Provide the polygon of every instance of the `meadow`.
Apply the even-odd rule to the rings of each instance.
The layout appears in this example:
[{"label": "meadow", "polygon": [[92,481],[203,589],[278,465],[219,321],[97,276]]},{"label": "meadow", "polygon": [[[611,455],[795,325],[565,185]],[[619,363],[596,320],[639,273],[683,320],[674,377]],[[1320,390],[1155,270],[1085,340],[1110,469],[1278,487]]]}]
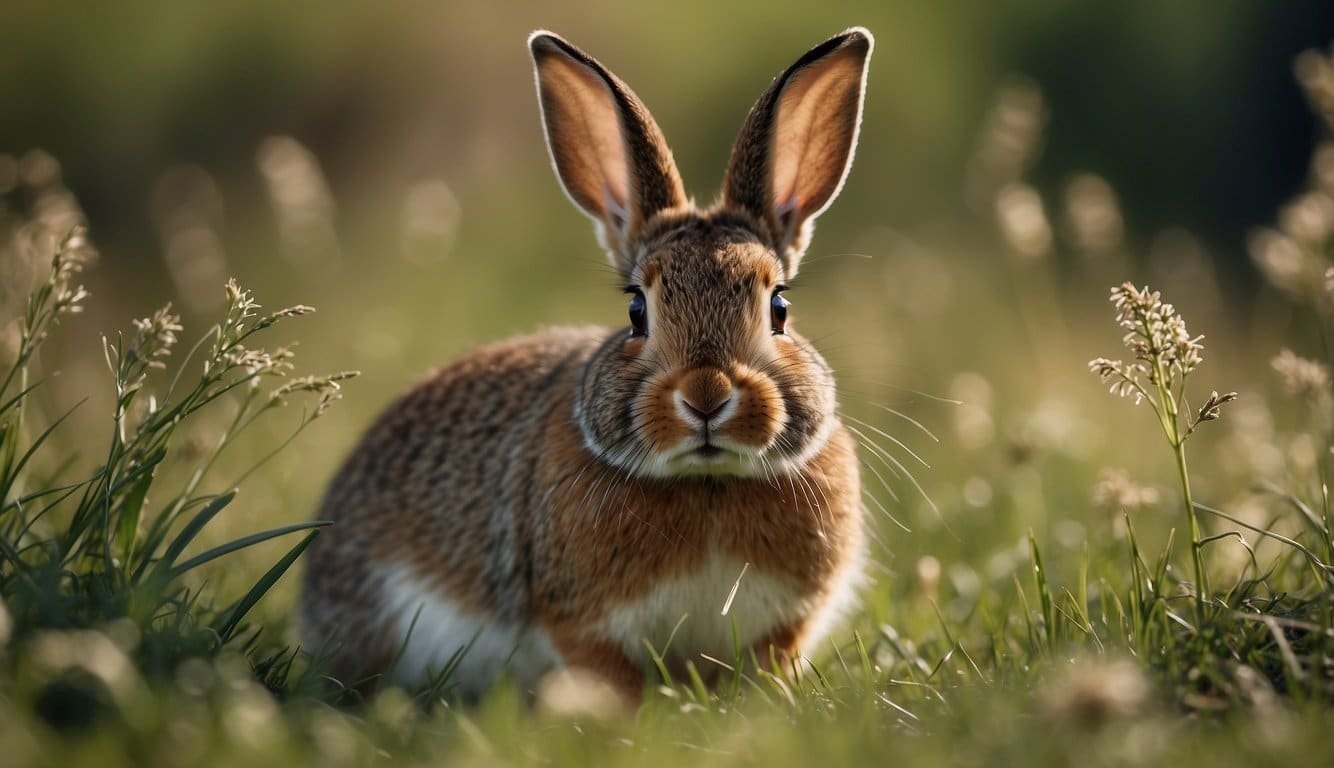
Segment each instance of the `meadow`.
[{"label": "meadow", "polygon": [[[957,178],[938,183],[963,201],[910,232],[890,225],[880,209],[905,195],[883,171],[890,107],[872,95],[861,145],[866,158],[821,226],[793,292],[792,319],[838,372],[841,412],[860,440],[866,513],[874,531],[869,577],[855,615],[798,669],[746,670],[735,658],[698,662],[725,667],[713,690],[694,675],[653,679],[640,710],[628,714],[595,685],[557,678],[531,696],[505,685],[476,705],[452,700],[447,677],[428,691],[386,690],[366,699],[323,680],[324,660],[295,644],[296,577],[321,489],[370,418],[424,370],[478,343],[550,323],[621,323],[624,304],[585,223],[548,180],[534,114],[523,150],[474,143],[454,172],[407,180],[391,174],[350,201],[335,195],[319,151],[286,133],[253,144],[253,196],[235,195],[224,170],[173,164],[151,190],[153,275],[125,268],[124,244],[101,254],[98,211],[85,209],[61,157],[36,149],[0,155],[0,741],[4,765],[669,765],[950,764],[969,765],[1323,765],[1334,761],[1334,545],[1327,482],[1334,436],[1329,340],[1334,314],[1334,52],[1305,51],[1291,65],[1318,128],[1303,187],[1232,247],[1250,257],[1242,279],[1185,226],[1144,233],[1108,177],[1076,167],[1052,167],[1044,148],[1059,113],[1037,81],[1015,76],[980,97]],[[678,102],[665,111],[664,129],[676,145],[718,143],[682,156],[687,178],[726,149]],[[651,105],[664,88],[624,50],[608,55]],[[756,90],[786,59],[754,49],[739,80]]]}]

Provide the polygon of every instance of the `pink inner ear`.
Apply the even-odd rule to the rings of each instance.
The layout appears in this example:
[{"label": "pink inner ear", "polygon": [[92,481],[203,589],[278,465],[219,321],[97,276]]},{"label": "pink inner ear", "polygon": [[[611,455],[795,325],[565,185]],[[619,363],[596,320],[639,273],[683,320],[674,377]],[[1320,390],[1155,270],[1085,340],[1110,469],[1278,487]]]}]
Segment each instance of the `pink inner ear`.
[{"label": "pink inner ear", "polygon": [[842,180],[851,153],[850,141],[856,124],[857,101],[860,97],[860,76],[863,60],[857,52],[850,49],[834,53],[796,74],[786,86],[778,104],[771,149],[772,199],[775,211],[781,218],[784,208],[800,219],[815,214],[826,204]]},{"label": "pink inner ear", "polygon": [[786,198],[779,198],[774,207],[774,213],[782,233],[782,239],[787,240],[791,238],[793,234],[794,225],[798,218],[798,204],[794,193],[790,193]]},{"label": "pink inner ear", "polygon": [[553,148],[567,160],[566,166],[560,168],[562,179],[576,200],[595,209],[588,212],[600,216],[619,216],[624,222],[629,206],[628,167],[613,95],[601,78],[584,64],[562,56],[552,58],[542,72],[543,80],[550,84],[553,100],[560,103],[559,114],[548,117],[560,122],[550,126],[553,143],[561,145]]},{"label": "pink inner ear", "polygon": [[615,193],[609,185],[604,185],[603,199],[606,219],[617,232],[624,233],[629,220],[629,211],[623,192],[619,200]]},{"label": "pink inner ear", "polygon": [[811,89],[799,83],[784,93],[779,105],[772,146],[772,199],[776,214],[783,208],[795,210],[801,206],[798,184],[802,174],[805,157],[809,150],[810,126],[815,99],[803,99]]}]

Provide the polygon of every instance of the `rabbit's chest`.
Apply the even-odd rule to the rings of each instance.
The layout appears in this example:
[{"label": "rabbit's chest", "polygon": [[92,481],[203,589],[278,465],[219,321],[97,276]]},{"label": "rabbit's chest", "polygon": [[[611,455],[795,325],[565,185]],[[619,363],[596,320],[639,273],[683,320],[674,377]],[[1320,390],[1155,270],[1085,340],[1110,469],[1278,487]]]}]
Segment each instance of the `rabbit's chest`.
[{"label": "rabbit's chest", "polygon": [[698,661],[701,653],[731,664],[737,651],[745,652],[777,629],[799,620],[810,612],[810,597],[800,593],[787,579],[776,578],[727,555],[713,554],[689,573],[660,581],[633,599],[616,604],[607,611],[600,623],[601,634],[621,647],[629,657],[646,667],[652,660],[648,647],[665,657]]}]

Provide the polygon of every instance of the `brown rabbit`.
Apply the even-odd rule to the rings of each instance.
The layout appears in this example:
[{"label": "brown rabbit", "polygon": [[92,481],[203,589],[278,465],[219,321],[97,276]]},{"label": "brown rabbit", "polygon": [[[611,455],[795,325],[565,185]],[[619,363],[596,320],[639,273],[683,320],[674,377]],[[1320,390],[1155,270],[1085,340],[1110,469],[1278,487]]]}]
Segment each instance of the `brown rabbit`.
[{"label": "brown rabbit", "polygon": [[554,167],[569,197],[591,218],[629,297],[629,328],[554,329],[484,347],[436,371],[388,408],[334,478],[320,515],[335,522],[310,548],[301,607],[306,645],[338,649],[332,672],[349,685],[379,675],[406,685],[420,684],[455,661],[451,680],[464,695],[478,695],[505,670],[529,689],[546,670],[566,665],[593,672],[636,701],[654,649],[676,667],[705,655],[731,661],[737,640],[765,664],[786,663],[817,642],[850,602],[863,561],[863,514],[854,444],[836,414],[835,383],[823,358],[793,329],[782,293],[796,274],[815,219],[841,190],[857,140],[872,35],[855,27],[811,49],[772,83],[751,109],[734,147],[719,201],[703,209],[689,199],[659,128],[634,92],[598,62],[554,34],[538,31],[529,38],[546,136]]}]

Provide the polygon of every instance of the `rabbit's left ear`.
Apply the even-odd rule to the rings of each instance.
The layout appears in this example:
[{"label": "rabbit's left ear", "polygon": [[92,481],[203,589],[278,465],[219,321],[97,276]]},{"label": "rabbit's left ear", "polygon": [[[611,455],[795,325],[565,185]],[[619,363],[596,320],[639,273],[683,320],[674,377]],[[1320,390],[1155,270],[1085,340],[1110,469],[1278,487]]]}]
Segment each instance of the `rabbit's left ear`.
[{"label": "rabbit's left ear", "polygon": [[660,211],[688,203],[682,181],[659,127],[637,96],[624,83],[593,58],[553,33],[538,31],[528,39],[535,66],[539,98],[548,147],[560,182],[574,203],[596,222],[599,238],[611,254],[613,265],[625,274],[633,266],[629,247],[641,225]]},{"label": "rabbit's left ear", "polygon": [[723,188],[723,204],[744,210],[767,226],[789,279],[794,276],[813,229],[813,221],[835,198],[847,175],[855,149],[862,111],[867,67],[874,42],[870,32],[856,26],[813,48],[774,81],[752,108],[734,145]]}]

